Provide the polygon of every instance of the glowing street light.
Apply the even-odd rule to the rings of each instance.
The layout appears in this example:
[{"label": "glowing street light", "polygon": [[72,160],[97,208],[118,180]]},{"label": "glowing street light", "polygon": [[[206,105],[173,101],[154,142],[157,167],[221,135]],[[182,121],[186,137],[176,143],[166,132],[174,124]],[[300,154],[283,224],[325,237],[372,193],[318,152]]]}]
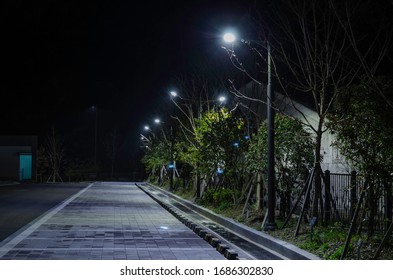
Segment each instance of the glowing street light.
[{"label": "glowing street light", "polygon": [[227,100],[225,96],[219,96],[218,99],[219,102],[222,103],[226,102],[226,100]]},{"label": "glowing street light", "polygon": [[228,33],[230,32],[226,33],[225,33],[223,37],[224,41],[228,43],[231,43],[235,41],[236,40],[236,36],[232,33]]}]

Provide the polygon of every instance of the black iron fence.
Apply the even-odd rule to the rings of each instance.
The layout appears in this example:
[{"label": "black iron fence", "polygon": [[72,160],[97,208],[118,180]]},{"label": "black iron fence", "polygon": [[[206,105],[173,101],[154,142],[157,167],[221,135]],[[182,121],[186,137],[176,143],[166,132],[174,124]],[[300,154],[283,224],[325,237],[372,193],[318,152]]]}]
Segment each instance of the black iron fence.
[{"label": "black iron fence", "polygon": [[[354,214],[356,207],[360,201],[361,205],[359,217],[361,223],[368,220],[370,214],[368,210],[368,206],[365,200],[359,201],[361,196],[361,192],[365,192],[367,197],[368,188],[366,187],[364,177],[353,172],[349,174],[329,173],[331,172],[325,170],[322,182],[322,194],[324,205],[324,217],[326,221],[333,222],[337,221],[346,224],[350,223]],[[376,201],[375,224],[375,230],[380,231],[386,231],[392,219],[392,197],[390,188],[391,187],[379,181],[374,187],[377,199]]]},{"label": "black iron fence", "polygon": [[[320,219],[326,224],[332,224],[336,222],[349,225],[351,222],[357,206],[360,201],[360,209],[358,222],[365,224],[370,215],[369,206],[364,200],[360,200],[362,192],[365,192],[367,198],[367,192],[368,192],[364,177],[353,172],[349,174],[332,173],[324,171],[321,182],[322,190],[319,199],[319,204],[323,210],[320,214]],[[379,182],[374,187],[377,199],[375,207],[374,224],[376,231],[386,231],[392,220],[393,213],[392,206],[392,190],[390,185]],[[314,188],[307,194],[304,190],[303,195],[295,211],[299,216],[302,211],[308,213],[308,218],[311,219],[310,215],[313,203],[314,193]]]},{"label": "black iron fence", "polygon": [[[354,179],[353,174],[343,174],[331,173],[328,171],[324,173],[324,178],[322,188],[323,198],[326,204],[327,199],[331,201],[330,209],[327,207],[330,212],[330,214],[329,218],[335,221],[339,221],[345,223],[349,223],[352,217],[356,206],[358,194],[357,189],[353,187],[355,183]],[[328,214],[325,210],[325,216]],[[330,194],[330,198],[326,197]]]}]

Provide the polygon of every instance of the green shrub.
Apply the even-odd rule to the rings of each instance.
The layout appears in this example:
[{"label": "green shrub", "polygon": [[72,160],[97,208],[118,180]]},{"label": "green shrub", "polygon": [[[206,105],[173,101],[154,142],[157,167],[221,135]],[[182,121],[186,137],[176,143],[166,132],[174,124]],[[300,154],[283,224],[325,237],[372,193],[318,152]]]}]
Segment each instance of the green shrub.
[{"label": "green shrub", "polygon": [[210,189],[206,190],[203,194],[203,198],[202,196],[201,203],[204,205],[213,205],[214,203],[214,199],[213,194],[214,196],[214,191]]},{"label": "green shrub", "polygon": [[211,189],[205,191],[202,200],[202,204],[206,205],[210,205],[216,207],[217,207],[221,210],[231,207],[233,204],[233,191],[229,189],[225,188],[218,190],[215,191]]}]

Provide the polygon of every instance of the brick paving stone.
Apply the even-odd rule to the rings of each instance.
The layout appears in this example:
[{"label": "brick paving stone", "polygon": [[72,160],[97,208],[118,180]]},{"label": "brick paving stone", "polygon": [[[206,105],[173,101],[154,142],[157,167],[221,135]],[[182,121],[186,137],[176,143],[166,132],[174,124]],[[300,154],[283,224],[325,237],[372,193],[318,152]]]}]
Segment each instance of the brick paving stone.
[{"label": "brick paving stone", "polygon": [[182,259],[203,259],[212,260],[226,259],[222,255],[143,192],[133,183],[94,183],[66,204],[59,210],[50,216],[42,218],[43,222],[34,227],[27,228],[22,237],[17,236],[0,247],[0,259],[51,259],[55,260],[100,259],[108,260],[117,259],[123,260],[127,259],[134,260],[138,259],[155,260],[167,259],[171,260]]}]

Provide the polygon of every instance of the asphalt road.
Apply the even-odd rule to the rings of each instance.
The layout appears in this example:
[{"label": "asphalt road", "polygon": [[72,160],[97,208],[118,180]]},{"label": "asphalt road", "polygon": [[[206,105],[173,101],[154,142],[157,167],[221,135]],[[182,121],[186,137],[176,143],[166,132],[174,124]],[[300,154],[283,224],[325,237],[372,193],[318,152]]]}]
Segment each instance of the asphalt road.
[{"label": "asphalt road", "polygon": [[63,184],[21,184],[5,186],[0,186],[0,242],[16,231],[55,206],[61,202],[79,191],[88,185],[87,183],[73,184],[61,183]]}]

